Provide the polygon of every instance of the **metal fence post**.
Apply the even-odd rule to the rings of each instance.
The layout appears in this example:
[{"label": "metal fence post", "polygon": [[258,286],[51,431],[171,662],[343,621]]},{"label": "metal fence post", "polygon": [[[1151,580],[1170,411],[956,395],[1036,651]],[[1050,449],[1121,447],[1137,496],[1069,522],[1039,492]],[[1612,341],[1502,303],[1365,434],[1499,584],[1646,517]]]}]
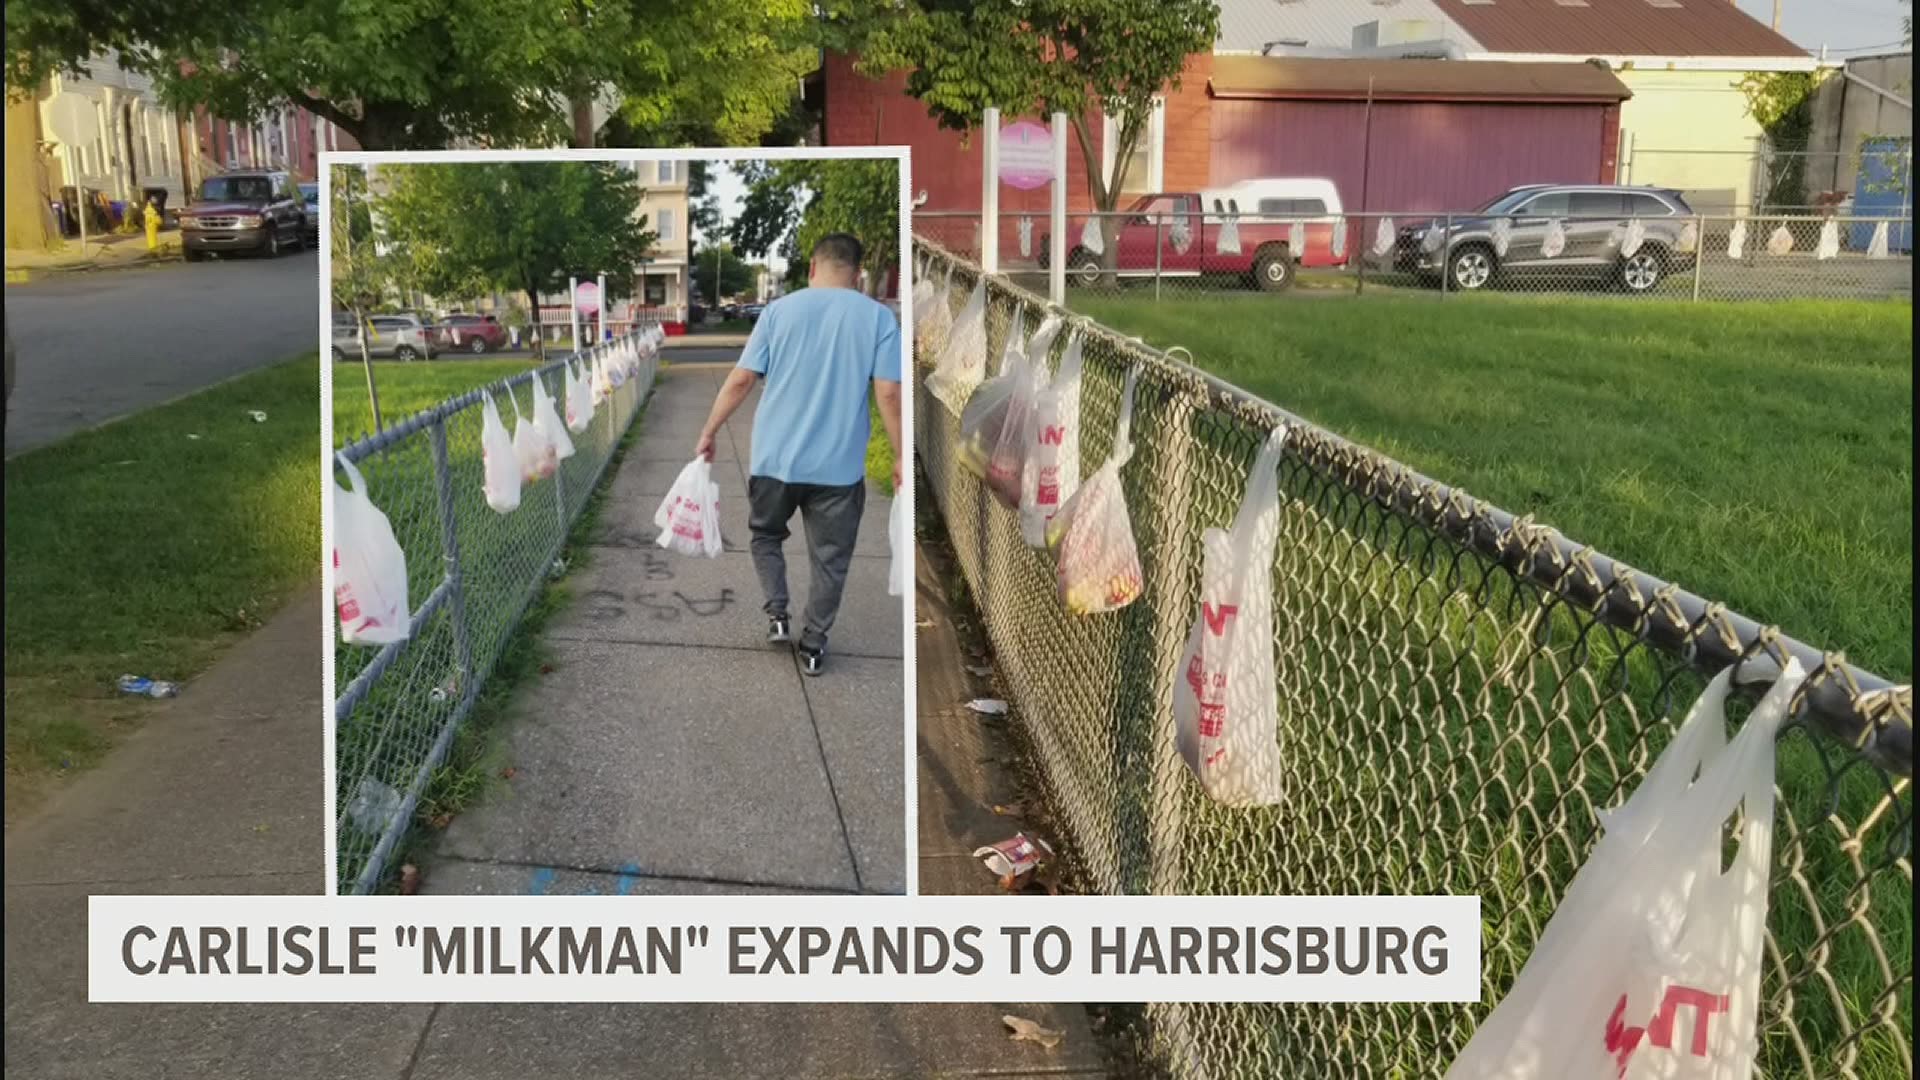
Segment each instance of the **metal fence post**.
[{"label": "metal fence post", "polygon": [[1451,251],[1451,232],[1452,216],[1450,212],[1446,217],[1439,252],[1439,268],[1441,283],[1441,295],[1444,299],[1450,290],[1449,275],[1449,266]]},{"label": "metal fence post", "polygon": [[1161,298],[1161,278],[1163,267],[1162,242],[1162,219],[1156,214],[1155,220],[1156,240],[1154,279],[1155,299],[1157,303]]},{"label": "metal fence post", "polygon": [[1696,214],[1695,221],[1696,233],[1694,251],[1694,262],[1692,280],[1692,300],[1697,303],[1701,298],[1702,275],[1707,246],[1704,216]]},{"label": "metal fence post", "polygon": [[448,611],[454,639],[459,681],[459,692],[462,698],[474,692],[476,681],[473,677],[471,652],[463,601],[464,587],[460,565],[456,521],[456,510],[444,419],[438,419],[431,426],[431,444],[437,488],[437,501],[442,527],[442,545],[448,585]]},{"label": "metal fence post", "polygon": [[1359,223],[1360,242],[1356,248],[1353,235],[1348,237],[1347,250],[1350,256],[1357,255],[1356,296],[1364,293],[1365,272],[1369,250],[1367,238],[1367,219],[1363,216]]},{"label": "metal fence post", "polygon": [[[564,464],[556,461],[554,475],[557,519],[560,531],[560,541],[563,545],[568,529],[568,512],[564,482]],[[542,373],[537,369],[533,379],[545,391]]]}]

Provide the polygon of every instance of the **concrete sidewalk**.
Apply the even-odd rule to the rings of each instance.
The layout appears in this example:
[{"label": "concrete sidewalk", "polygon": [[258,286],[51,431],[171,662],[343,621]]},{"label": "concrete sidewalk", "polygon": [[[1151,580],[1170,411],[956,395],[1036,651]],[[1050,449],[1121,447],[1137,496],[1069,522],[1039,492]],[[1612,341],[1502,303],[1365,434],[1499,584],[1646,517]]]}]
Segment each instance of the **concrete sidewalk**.
[{"label": "concrete sidewalk", "polygon": [[83,250],[77,237],[52,250],[6,249],[5,266],[9,283],[20,283],[42,275],[118,268],[151,263],[181,261],[181,236],[177,229],[161,232],[158,250],[148,250],[144,232],[132,234],[116,233],[89,236]]}]

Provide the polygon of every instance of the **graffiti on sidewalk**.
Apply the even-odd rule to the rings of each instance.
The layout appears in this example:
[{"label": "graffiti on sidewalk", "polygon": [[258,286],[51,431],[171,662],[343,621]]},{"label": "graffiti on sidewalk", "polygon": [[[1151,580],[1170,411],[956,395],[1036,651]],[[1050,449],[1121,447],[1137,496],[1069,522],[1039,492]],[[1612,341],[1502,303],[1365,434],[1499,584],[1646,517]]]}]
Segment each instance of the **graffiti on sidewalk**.
[{"label": "graffiti on sidewalk", "polygon": [[656,622],[677,622],[685,615],[700,618],[710,618],[727,612],[737,600],[731,587],[720,589],[717,595],[705,597],[690,596],[680,590],[664,593],[653,590],[640,590],[627,593],[604,589],[591,590],[582,596],[585,617],[597,621],[614,621],[634,615]]},{"label": "graffiti on sidewalk", "polygon": [[531,896],[562,895],[610,895],[623,896],[630,895],[641,877],[641,869],[637,863],[629,863],[622,866],[616,875],[606,875],[600,872],[582,872],[591,879],[614,876],[610,892],[603,892],[596,880],[588,880],[580,888],[557,891],[558,873],[554,868],[542,867],[533,870],[530,874],[524,892]]}]

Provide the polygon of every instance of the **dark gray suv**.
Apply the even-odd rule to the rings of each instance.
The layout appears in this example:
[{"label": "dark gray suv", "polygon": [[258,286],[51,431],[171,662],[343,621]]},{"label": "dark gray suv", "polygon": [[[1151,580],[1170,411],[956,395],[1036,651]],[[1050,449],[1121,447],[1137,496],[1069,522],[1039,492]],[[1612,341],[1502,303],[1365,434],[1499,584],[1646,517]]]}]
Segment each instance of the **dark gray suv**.
[{"label": "dark gray suv", "polygon": [[[1510,190],[1468,215],[1434,219],[1401,229],[1394,254],[1395,268],[1437,282],[1444,272],[1449,290],[1474,292],[1504,279],[1535,277],[1573,278],[1600,284],[1616,284],[1632,293],[1652,292],[1669,273],[1690,271],[1699,242],[1697,219],[1679,192],[1664,188],[1605,185],[1529,185]],[[1631,224],[1637,222],[1642,234],[1638,245],[1623,245]],[[1548,242],[1557,222],[1560,232],[1558,251]],[[1504,253],[1497,238],[1500,221],[1506,222]]]}]

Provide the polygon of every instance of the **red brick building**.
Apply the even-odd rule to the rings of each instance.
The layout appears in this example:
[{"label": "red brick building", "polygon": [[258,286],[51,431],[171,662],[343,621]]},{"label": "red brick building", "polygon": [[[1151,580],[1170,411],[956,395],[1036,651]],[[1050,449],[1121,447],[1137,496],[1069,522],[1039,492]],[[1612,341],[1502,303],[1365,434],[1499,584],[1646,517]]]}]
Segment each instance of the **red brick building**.
[{"label": "red brick building", "polygon": [[216,119],[203,108],[196,109],[190,125],[193,155],[188,160],[197,162],[201,175],[236,168],[285,168],[304,181],[318,178],[318,154],[324,150],[355,150],[360,148],[351,136],[328,121],[299,106],[288,104],[267,117],[247,123]]}]

